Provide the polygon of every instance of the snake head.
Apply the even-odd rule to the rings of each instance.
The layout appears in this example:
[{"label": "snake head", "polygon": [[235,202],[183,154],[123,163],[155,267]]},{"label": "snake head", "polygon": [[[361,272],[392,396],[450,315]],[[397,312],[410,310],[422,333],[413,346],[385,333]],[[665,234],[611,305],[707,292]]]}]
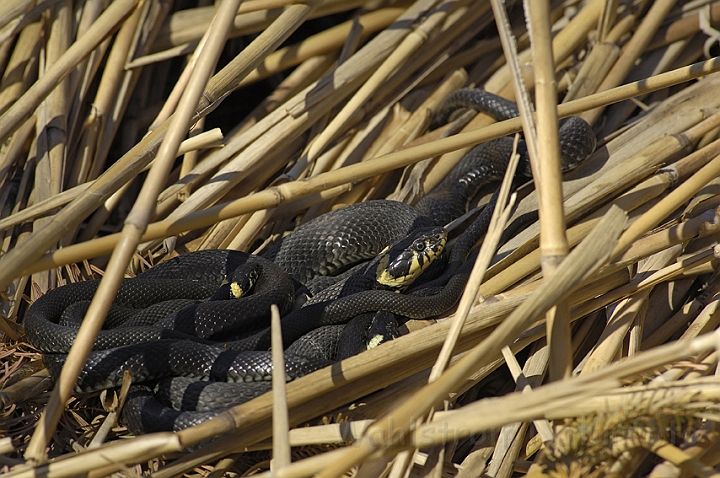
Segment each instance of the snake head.
[{"label": "snake head", "polygon": [[443,227],[429,227],[419,229],[385,249],[381,254],[376,273],[376,282],[393,289],[401,289],[410,285],[442,252],[447,242],[447,233]]},{"label": "snake head", "polygon": [[256,262],[246,262],[238,267],[229,274],[217,290],[214,295],[209,298],[210,301],[220,300],[237,299],[248,295],[259,279],[262,270],[260,264]]}]

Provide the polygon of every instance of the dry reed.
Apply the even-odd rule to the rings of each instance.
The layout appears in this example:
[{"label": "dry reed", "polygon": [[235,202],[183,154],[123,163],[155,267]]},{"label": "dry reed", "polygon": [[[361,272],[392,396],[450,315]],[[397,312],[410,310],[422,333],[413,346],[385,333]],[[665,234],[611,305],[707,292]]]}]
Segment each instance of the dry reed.
[{"label": "dry reed", "polygon": [[[0,383],[0,469],[6,476],[103,476],[118,472],[168,477],[188,473],[216,476],[247,471],[244,459],[272,453],[265,476],[336,478],[354,469],[356,476],[509,476],[518,471],[535,476],[717,476],[720,463],[718,363],[720,190],[720,59],[711,57],[717,49],[718,2],[580,0],[565,2],[529,0],[506,11],[504,2],[475,0],[353,1],[226,0],[215,7],[203,1],[178,11],[164,2],[125,0],[7,0],[0,5],[0,321],[3,367]],[[76,398],[70,391],[124,275],[182,252],[215,247],[254,250],[321,213],[359,201],[388,198],[412,203],[437,184],[472,145],[523,130],[536,183],[522,186],[495,215],[456,315],[434,321],[408,321],[403,337],[286,384],[278,376],[273,391],[183,431],[132,437],[116,421],[128,390]],[[21,322],[29,301],[62,284],[104,276],[59,383],[54,385],[37,354],[23,340]],[[486,116],[466,114],[437,131],[426,131],[432,116],[448,93],[467,85],[479,86],[518,101],[522,117],[493,124]],[[599,149],[573,172],[559,174],[557,117],[584,116],[599,135]],[[497,249],[504,226],[538,208],[539,216]],[[273,361],[282,364],[278,314],[273,314]],[[506,178],[500,204],[511,196]]]}]

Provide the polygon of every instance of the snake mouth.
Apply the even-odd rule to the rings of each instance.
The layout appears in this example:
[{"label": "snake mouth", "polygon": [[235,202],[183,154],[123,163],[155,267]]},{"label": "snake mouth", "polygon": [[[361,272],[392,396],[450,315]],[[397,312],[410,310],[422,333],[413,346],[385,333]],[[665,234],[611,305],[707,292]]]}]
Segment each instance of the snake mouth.
[{"label": "snake mouth", "polygon": [[384,250],[378,264],[376,278],[378,283],[387,287],[399,290],[408,286],[416,280],[443,251],[447,241],[447,233],[444,228],[438,227],[421,228],[406,238],[390,246]]}]

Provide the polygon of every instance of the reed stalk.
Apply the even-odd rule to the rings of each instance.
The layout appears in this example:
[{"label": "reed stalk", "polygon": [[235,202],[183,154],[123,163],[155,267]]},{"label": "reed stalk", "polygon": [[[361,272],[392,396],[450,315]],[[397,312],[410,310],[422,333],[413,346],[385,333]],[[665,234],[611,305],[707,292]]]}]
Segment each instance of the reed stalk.
[{"label": "reed stalk", "polygon": [[139,196],[125,223],[118,246],[114,250],[108,268],[88,309],[86,316],[75,340],[44,414],[32,437],[25,454],[27,459],[39,461],[43,459],[47,445],[60,417],[64,404],[70,396],[78,376],[107,315],[142,232],[153,215],[156,200],[181,143],[186,134],[196,106],[219,57],[230,25],[231,15],[243,0],[225,2],[218,11],[217,21],[208,31],[205,55],[198,64],[189,82],[187,90],[169,127],[167,136],[161,145],[155,162]]}]

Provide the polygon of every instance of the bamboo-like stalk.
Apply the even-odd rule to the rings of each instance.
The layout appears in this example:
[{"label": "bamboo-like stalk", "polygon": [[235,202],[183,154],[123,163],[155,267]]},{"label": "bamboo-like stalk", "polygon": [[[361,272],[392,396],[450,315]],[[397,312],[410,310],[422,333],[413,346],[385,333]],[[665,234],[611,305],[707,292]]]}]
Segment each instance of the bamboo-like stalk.
[{"label": "bamboo-like stalk", "polygon": [[198,47],[188,60],[183,71],[174,86],[163,106],[155,119],[148,128],[149,132],[155,130],[170,117],[175,110],[182,96],[199,60],[199,56],[205,48],[205,42],[208,40],[206,35],[200,41]]},{"label": "bamboo-like stalk", "polygon": [[0,165],[0,185],[4,186],[9,179],[9,174],[12,167],[19,160],[24,149],[24,145],[36,127],[36,117],[32,116],[13,136],[6,148],[2,149],[0,152],[2,155],[2,162]]},{"label": "bamboo-like stalk", "polygon": [[638,276],[627,284],[607,293],[604,297],[588,301],[582,306],[585,311],[590,312],[605,306],[614,301],[641,291],[649,287],[653,287],[660,283],[671,279],[677,276],[685,269],[691,267],[713,260],[717,258],[718,251],[713,248],[708,248],[687,258],[682,258],[676,262],[646,277],[642,276]]},{"label": "bamboo-like stalk", "polygon": [[[541,265],[543,273],[546,277],[551,278],[557,266],[567,255],[569,248],[566,236],[563,207],[562,180],[558,131],[557,98],[557,84],[555,80],[555,64],[553,56],[549,17],[549,2],[543,0],[524,3],[529,21],[528,29],[530,33],[535,75],[535,85],[538,119],[535,124],[528,122],[524,128],[535,130],[535,134],[525,137],[536,144],[528,149],[532,169],[538,196],[540,227],[540,237]],[[552,381],[568,377],[572,371],[571,336],[569,320],[569,307],[567,302],[563,301],[548,312],[546,319],[550,352],[549,376]],[[523,96],[519,76],[516,75],[515,88],[517,97]]]},{"label": "bamboo-like stalk", "polygon": [[[622,166],[610,160],[605,164],[602,173],[592,177],[586,177],[581,180],[576,181],[575,188],[583,187],[565,202],[566,213],[570,219],[580,218],[602,197],[606,197],[623,185],[628,186],[638,179],[636,175],[640,172],[643,177],[650,171],[649,167],[658,166],[663,162],[671,159],[678,154],[685,144],[685,139],[692,143],[714,128],[715,118],[711,117],[681,133],[682,140],[679,144],[668,137],[654,137],[655,142],[650,144],[644,149],[639,151],[633,150],[633,154],[624,157],[619,153],[615,160],[622,158]],[[526,241],[530,237],[537,233],[537,228],[533,225],[511,242]]]},{"label": "bamboo-like stalk", "polygon": [[616,251],[614,251],[614,257],[625,250],[631,243],[645,232],[655,226],[661,220],[660,216],[666,217],[669,211],[673,210],[686,201],[699,191],[710,179],[720,174],[720,156],[718,156],[690,178],[685,181],[679,186],[664,198],[652,209],[646,213],[627,230],[623,235]]},{"label": "bamboo-like stalk", "polygon": [[117,90],[123,77],[122,70],[142,15],[142,9],[136,9],[121,26],[108,56],[93,104],[92,113],[84,120],[83,131],[76,147],[81,153],[81,160],[74,162],[66,189],[94,179],[98,176],[93,172],[99,169],[98,163],[103,162],[105,158],[98,146],[99,138],[103,137],[103,129],[109,129],[108,120],[111,116],[111,110]]},{"label": "bamboo-like stalk", "polygon": [[[637,314],[647,299],[651,290],[648,288],[623,300],[613,307],[607,325],[596,346],[583,368],[581,373],[588,373],[604,367],[614,359]],[[655,255],[645,262],[638,271],[638,274],[646,274],[667,266],[676,259],[680,252],[680,247],[676,246]]]},{"label": "bamboo-like stalk", "polygon": [[[457,70],[447,77],[433,94],[430,95],[408,120],[409,127],[403,127],[375,154],[379,156],[392,151],[395,147],[399,147],[408,140],[407,129],[415,129],[419,122],[426,122],[430,119],[425,116],[427,109],[434,113],[440,106],[445,97],[454,91],[462,87],[467,81],[467,73],[463,70]],[[396,192],[387,198],[402,201],[408,201],[412,203],[414,198],[422,187],[422,177],[428,165],[420,163],[413,167],[403,189]]]},{"label": "bamboo-like stalk", "polygon": [[[571,246],[577,244],[584,236],[612,205],[619,207],[628,212],[633,211],[652,199],[659,196],[676,182],[683,181],[715,156],[720,153],[720,140],[698,150],[643,182],[605,206],[597,210],[588,218],[568,230],[568,239]],[[524,248],[518,251],[523,255],[513,253],[496,265],[497,269],[490,269],[493,276],[481,288],[481,293],[485,295],[498,293],[539,268],[539,250]],[[663,242],[663,247],[668,247],[676,242]],[[635,242],[635,246],[640,246],[642,242]],[[625,257],[631,257],[633,253],[628,253]],[[681,234],[685,239],[691,236]],[[690,231],[694,228],[686,224]]]},{"label": "bamboo-like stalk", "polygon": [[61,56],[31,88],[0,116],[0,140],[3,141],[34,113],[35,109],[57,84],[61,79],[67,76],[74,67],[88,55],[103,40],[115,30],[135,8],[138,0],[119,0],[112,3],[110,7],[105,11],[85,34],[87,40],[76,42]]},{"label": "bamboo-like stalk", "polygon": [[[673,131],[678,134],[684,129],[696,124],[697,118],[687,123],[670,122],[665,124],[658,123],[664,121],[651,113],[646,121],[635,126],[642,131],[632,136],[632,130],[625,133],[637,143],[631,148],[629,143],[624,142],[622,136],[608,144],[607,148],[611,153],[610,160],[604,161],[598,172],[584,174],[581,178],[575,177],[571,183],[564,188],[566,193],[585,196],[580,202],[595,203],[598,199],[592,199],[607,186],[596,185],[600,187],[590,186],[596,180],[607,173],[613,177],[625,177],[630,175],[635,166],[630,169],[623,169],[639,159],[643,164],[642,169],[643,175],[648,172],[647,167],[657,160],[668,161],[673,158],[671,149],[664,148],[658,153],[656,148],[656,143],[665,141],[662,136],[657,134],[657,128],[662,131]],[[534,225],[521,233],[500,250],[504,252],[517,248],[519,244],[531,243],[540,230]],[[704,161],[707,154],[714,156],[713,149],[704,149],[692,155],[695,159]],[[687,99],[691,101],[696,95],[688,96],[681,94],[679,100],[685,103]],[[698,97],[699,105],[703,104],[712,99],[709,97]],[[588,161],[592,170],[592,163],[596,155],[593,155]],[[695,111],[695,105],[689,105],[689,112]],[[518,214],[525,213],[527,209],[522,210],[522,202]],[[663,115],[663,111],[657,111],[657,114]],[[525,247],[521,247],[518,252],[522,251]],[[673,178],[667,177],[665,181]],[[585,164],[579,167],[584,168]]]},{"label": "bamboo-like stalk", "polygon": [[[113,65],[117,68],[116,73],[121,77],[117,90],[111,90],[110,84],[106,91],[112,96],[110,109],[101,124],[103,127],[98,134],[99,138],[94,160],[88,177],[95,179],[103,174],[103,169],[122,119],[129,105],[132,93],[141,79],[139,70],[125,70],[122,63],[128,55],[122,53],[125,45],[116,51],[118,64]],[[134,29],[128,28],[124,33],[131,35],[130,39],[118,39],[122,41],[130,40],[129,51],[136,51],[141,54],[149,49],[156,37],[157,31],[168,13],[168,6],[162,3],[152,2],[145,2],[139,16],[138,26]],[[131,149],[135,144],[131,143],[126,145],[125,150]],[[121,186],[115,184],[112,194]],[[106,75],[112,75],[114,71],[108,71]],[[113,80],[108,78],[108,83],[112,84]],[[130,17],[127,21],[134,21]]]},{"label": "bamboo-like stalk", "polygon": [[642,346],[645,350],[657,346],[666,341],[681,327],[685,325],[694,317],[708,304],[717,303],[720,299],[718,292],[720,292],[720,285],[717,280],[710,281],[708,288],[703,295],[687,303],[679,310],[651,335],[643,341]]},{"label": "bamboo-like stalk", "polygon": [[[401,67],[404,62],[409,58],[432,33],[435,28],[444,20],[449,3],[443,3],[428,16],[424,23],[408,34],[393,52],[378,68],[314,141],[307,154],[310,161],[314,161],[319,155],[339,133],[342,128],[346,127],[346,123],[355,112],[375,92],[394,70]],[[426,7],[434,7],[435,1],[426,3]]]},{"label": "bamboo-like stalk", "polygon": [[618,57],[620,50],[616,45],[609,43],[596,43],[583,64],[577,76],[564,97],[563,102],[570,101],[577,98],[591,94],[597,90],[600,83],[606,75]]},{"label": "bamboo-like stalk", "polygon": [[268,56],[261,66],[246,77],[238,86],[242,87],[294,66],[311,57],[329,53],[343,46],[346,39],[356,24],[360,28],[362,36],[367,36],[390,25],[405,9],[395,7],[391,7],[372,11],[353,20],[345,22],[308,38],[298,44],[280,49]]},{"label": "bamboo-like stalk", "polygon": [[[593,398],[591,394],[601,395],[603,386],[613,389],[618,385],[612,386],[612,377],[622,377],[621,367],[614,367],[599,373],[580,379],[571,379],[572,384],[559,382],[554,386],[549,385],[525,394],[516,393],[503,399],[503,414],[498,413],[497,399],[489,399],[466,406],[467,413],[446,414],[443,418],[414,430],[410,440],[425,447],[433,446],[443,439],[455,439],[495,428],[498,424],[510,422],[509,418],[522,416],[522,420],[537,418],[565,418],[571,416],[602,412],[613,413],[621,403],[631,407],[657,396],[658,390],[648,390],[629,392],[612,393],[600,400]],[[681,344],[674,344],[658,348],[654,353],[649,352],[626,360],[623,365],[641,370],[663,359],[658,355],[662,350],[668,357],[684,357],[696,350],[707,351],[711,340],[717,337],[705,336],[687,344],[690,350],[682,350]],[[697,386],[697,393],[702,394],[706,390],[708,398],[718,393],[717,387],[708,384],[708,388]],[[694,387],[683,390],[684,384],[680,388],[680,395],[691,394]]]},{"label": "bamboo-like stalk", "polygon": [[[177,46],[181,46],[185,48],[180,54],[185,54],[191,51],[190,47],[195,45],[198,40],[202,37],[214,15],[215,9],[212,5],[181,10],[174,13],[163,26],[153,47],[153,51],[158,51]],[[273,9],[267,12],[259,11],[241,13],[235,16],[234,26],[230,36],[233,37],[261,32],[281,15],[282,9]],[[354,9],[363,5],[366,0],[324,0],[309,18],[315,18]]]},{"label": "bamboo-like stalk", "polygon": [[29,9],[31,5],[31,0],[10,0],[4,3],[0,10],[0,27],[2,27],[9,23],[12,19],[20,15]]},{"label": "bamboo-like stalk", "polygon": [[[12,250],[3,258],[6,265],[26,262],[30,256],[38,257],[67,231],[74,227],[103,201],[142,170],[150,162],[150,155],[167,132],[167,122],[145,137],[122,158],[111,167],[87,191],[84,195],[78,198],[53,217],[52,224],[30,237],[23,245]],[[209,81],[201,102],[196,109],[198,116],[205,115],[235,87],[238,78],[243,76],[247,67],[236,58]],[[262,58],[262,54],[247,50],[248,55]],[[278,38],[282,38],[281,34],[290,34],[286,31],[281,31]],[[3,281],[0,277],[0,287],[4,287]],[[15,267],[11,266],[8,272]]]},{"label": "bamboo-like stalk", "polygon": [[[39,106],[37,111],[38,121],[37,129],[39,133],[36,139],[38,147],[38,156],[36,165],[34,190],[36,200],[41,201],[59,194],[62,188],[62,173],[65,169],[65,162],[68,127],[67,120],[69,109],[67,102],[69,90],[69,82],[66,78],[57,84],[47,97]],[[51,25],[47,46],[45,50],[45,65],[50,66],[58,62],[67,49],[70,42],[72,23],[71,4],[64,0],[55,7],[55,18]],[[35,274],[33,280],[45,292],[53,283],[53,277],[46,274]],[[48,223],[47,219],[41,218],[35,222],[34,227],[41,228]]]},{"label": "bamboo-like stalk", "polygon": [[[73,200],[78,197],[93,184],[93,181],[89,181],[62,192],[55,196],[28,207],[3,219],[0,219],[0,230],[6,229],[46,214],[69,203]],[[209,148],[217,145],[223,140],[222,133],[216,128],[186,140],[182,142],[177,154],[181,155],[193,150]],[[35,126],[29,123],[28,128],[32,128]]]},{"label": "bamboo-like stalk", "polygon": [[[520,367],[510,348],[506,347],[502,349],[503,357],[516,383],[516,390],[527,394],[535,387],[540,386],[547,368],[549,353],[547,344],[541,341],[538,346],[540,350],[535,350],[526,362],[524,368]],[[488,473],[498,473],[502,468],[505,477],[509,475],[508,462],[517,460],[518,447],[517,443],[522,441],[522,437],[526,434],[527,429],[516,423],[507,425],[502,428],[489,466]],[[533,422],[543,442],[551,441],[554,436],[554,431],[547,420],[534,420]],[[501,447],[502,442],[505,446]]]},{"label": "bamboo-like stalk", "polygon": [[6,70],[0,82],[0,112],[4,113],[17,99],[21,97],[30,86],[30,83],[36,74],[37,64],[37,58],[39,47],[39,43],[32,41],[38,38],[43,27],[43,22],[35,22],[25,27],[19,35],[18,42],[19,47],[15,48],[8,62]]},{"label": "bamboo-like stalk", "polygon": [[449,332],[430,374],[429,381],[433,382],[438,379],[448,366],[454,348],[468,314],[479,296],[479,288],[491,259],[494,254],[515,202],[515,198],[510,196],[513,179],[519,161],[519,157],[515,152],[510,161],[498,196],[496,208],[493,212],[488,231],[469,278]]},{"label": "bamboo-like stalk", "polygon": [[[689,45],[688,41],[679,41],[645,56],[642,62],[632,69],[629,75],[629,79],[636,79],[642,77],[651,76],[671,68],[671,65],[675,64],[681,54],[687,50]],[[604,123],[602,128],[599,132],[598,137],[605,138],[611,136],[613,132],[619,130],[622,124],[631,114],[633,110],[647,98],[639,97],[631,101],[619,104],[612,107],[606,111]],[[649,106],[639,106],[646,109]],[[652,96],[648,97],[651,101]]]},{"label": "bamboo-like stalk", "polygon": [[708,20],[714,25],[720,18],[720,5],[715,4],[709,5],[707,11],[698,10],[690,15],[686,15],[681,18],[677,19],[666,25],[657,32],[647,47],[648,51],[691,36],[700,31],[700,15],[707,15]]},{"label": "bamboo-like stalk", "polygon": [[[631,39],[625,46],[622,53],[613,67],[598,88],[599,92],[620,84],[624,79],[639,57],[645,50],[661,23],[675,4],[677,0],[659,0],[654,2],[633,35]],[[595,123],[604,109],[599,108],[580,115],[591,124]]]},{"label": "bamboo-like stalk", "polygon": [[[8,42],[20,31],[29,24],[38,20],[46,9],[51,9],[59,0],[47,0],[38,3],[32,8],[10,20],[0,29],[0,42]],[[13,9],[12,3],[9,9]]]},{"label": "bamboo-like stalk", "polygon": [[285,374],[280,371],[285,371],[284,348],[282,341],[282,333],[280,319],[280,313],[277,305],[272,304],[271,311],[272,352],[273,372],[272,378],[273,390],[273,457],[271,465],[273,471],[277,471],[289,465],[291,461],[289,433],[289,421],[286,397],[285,380]]},{"label": "bamboo-like stalk", "polygon": [[[77,129],[81,127],[79,123],[82,112],[82,108],[92,86],[92,82],[101,66],[111,42],[111,38],[107,38],[83,61],[77,66],[77,74],[71,74],[69,78],[69,97],[74,99],[68,121],[68,134],[69,138],[75,138]],[[77,22],[76,37],[82,37],[103,11],[104,7],[102,0],[94,0],[85,3],[80,17]]]},{"label": "bamboo-like stalk", "polygon": [[323,56],[308,60],[301,65],[280,84],[275,92],[250,113],[249,119],[230,132],[223,148],[212,154],[207,155],[190,173],[190,178],[185,177],[175,184],[169,187],[160,195],[158,209],[158,217],[164,217],[176,207],[181,198],[187,198],[197,184],[201,183],[219,166],[244,146],[238,145],[236,149],[233,143],[245,131],[271,112],[277,110],[278,106],[297,93],[320,76],[332,61],[332,57]]},{"label": "bamboo-like stalk", "polygon": [[[212,204],[223,196],[242,179],[253,167],[257,167],[263,158],[277,148],[279,138],[288,141],[298,136],[358,86],[358,82],[363,81],[370,75],[372,71],[406,35],[409,29],[407,22],[415,21],[419,15],[423,15],[432,2],[428,0],[417,0],[417,2],[395,21],[394,25],[382,32],[347,61],[334,70],[331,77],[326,77],[309,86],[286,102],[283,108],[272,114],[247,131],[243,138],[238,138],[245,150],[216,173],[214,177],[223,177],[222,181],[212,180],[196,191],[171,214],[169,218],[178,218]],[[227,144],[225,155],[232,151]],[[272,128],[272,133],[265,132]]]}]

